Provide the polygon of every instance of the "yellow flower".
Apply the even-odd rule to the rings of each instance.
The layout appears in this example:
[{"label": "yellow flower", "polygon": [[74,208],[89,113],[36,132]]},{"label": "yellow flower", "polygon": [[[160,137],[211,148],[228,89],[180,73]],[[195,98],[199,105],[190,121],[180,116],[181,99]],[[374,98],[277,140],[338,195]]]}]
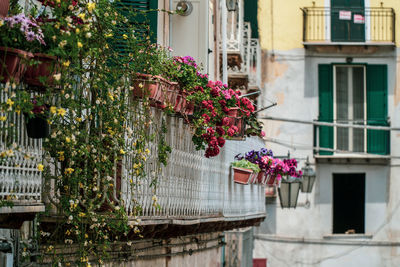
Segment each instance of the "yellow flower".
[{"label": "yellow flower", "polygon": [[74,170],[73,168],[72,168],[69,168],[65,169],[65,174],[70,174],[75,171]]},{"label": "yellow flower", "polygon": [[60,157],[58,157],[60,161],[64,161],[65,159],[64,155],[64,151],[61,151],[57,152],[59,156]]},{"label": "yellow flower", "polygon": [[0,20],[0,27],[4,25],[4,21],[2,20]]},{"label": "yellow flower", "polygon": [[108,38],[113,36],[113,34],[111,33],[107,34],[105,34],[105,37]]},{"label": "yellow flower", "polygon": [[14,104],[14,100],[13,102],[9,97],[6,102],[6,104],[10,106],[10,107]]},{"label": "yellow flower", "polygon": [[84,13],[80,13],[79,15],[78,13],[78,17],[82,19],[83,20],[85,20],[85,14]]},{"label": "yellow flower", "polygon": [[60,107],[57,111],[58,115],[62,116],[63,117],[65,115],[66,111],[65,109],[61,108]]},{"label": "yellow flower", "polygon": [[38,163],[37,168],[39,171],[43,171],[44,169],[44,165],[43,164],[39,164]]},{"label": "yellow flower", "polygon": [[5,121],[7,119],[6,116],[0,116],[0,121]]},{"label": "yellow flower", "polygon": [[120,154],[122,154],[122,155],[126,153],[123,149],[120,149]]},{"label": "yellow flower", "polygon": [[77,44],[78,48],[82,48],[83,47],[82,43],[78,41]]},{"label": "yellow flower", "polygon": [[51,106],[50,108],[50,112],[53,114],[55,114],[57,112],[57,108],[55,106]]},{"label": "yellow flower", "polygon": [[124,38],[125,40],[129,38],[128,37],[126,34],[121,35],[123,36],[123,40]]},{"label": "yellow flower", "polygon": [[76,34],[79,34],[80,33],[80,29],[78,28],[76,28],[75,32],[76,30]]},{"label": "yellow flower", "polygon": [[63,61],[63,66],[68,67],[69,67],[70,63],[70,61],[68,60],[64,62]]},{"label": "yellow flower", "polygon": [[86,214],[82,212],[79,212],[78,216],[80,217],[84,217]]},{"label": "yellow flower", "polygon": [[90,2],[88,3],[87,4],[87,8],[90,13],[92,12],[96,5],[95,3]]},{"label": "yellow flower", "polygon": [[146,154],[150,154],[150,150],[146,148],[145,152]]},{"label": "yellow flower", "polygon": [[66,137],[65,139],[67,143],[70,143],[71,141],[70,137]]}]

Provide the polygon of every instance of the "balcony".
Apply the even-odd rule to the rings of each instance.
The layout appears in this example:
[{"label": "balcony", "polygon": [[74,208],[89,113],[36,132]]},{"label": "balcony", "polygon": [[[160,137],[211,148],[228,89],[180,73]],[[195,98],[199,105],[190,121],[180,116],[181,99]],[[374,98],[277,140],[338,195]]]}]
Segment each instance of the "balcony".
[{"label": "balcony", "polygon": [[393,8],[386,8],[382,7],[376,8],[335,8],[313,7],[307,7],[302,9],[303,15],[303,43],[305,47],[312,46],[378,46],[395,46],[395,13]]},{"label": "balcony", "polygon": [[367,163],[371,161],[381,164],[387,164],[390,157],[390,123],[387,121],[376,122],[365,121],[343,122],[329,122],[321,121],[314,121],[314,156],[318,162],[324,162],[347,163],[351,162],[358,163]]},{"label": "balcony", "polygon": [[[0,138],[0,149],[3,154],[4,151],[7,155],[0,160],[0,200],[1,204],[0,211],[0,227],[7,228],[19,228],[23,221],[33,219],[35,213],[44,211],[44,205],[42,201],[42,173],[36,168],[42,161],[42,143],[41,139],[34,139],[28,138],[25,128],[24,116],[21,114],[14,113],[8,115],[7,120],[0,123],[2,128],[7,130],[2,131]],[[3,86],[0,97],[4,104],[12,91],[6,94]],[[17,88],[18,91],[24,88]],[[3,112],[2,116],[7,115]],[[18,129],[16,132],[12,129]]]},{"label": "balcony", "polygon": [[[204,231],[209,232],[247,226],[256,225],[265,218],[265,186],[255,184],[247,185],[234,184],[229,164],[234,160],[234,156],[252,148],[258,149],[265,145],[260,138],[249,138],[245,141],[227,141],[219,156],[212,159],[204,158],[204,151],[196,151],[192,141],[191,127],[182,118],[166,116],[160,110],[152,109],[153,114],[159,119],[154,121],[155,126],[161,122],[162,117],[166,118],[166,123],[168,130],[167,142],[172,149],[167,166],[160,169],[157,164],[157,139],[150,147],[150,157],[145,168],[147,174],[151,174],[144,178],[138,178],[132,173],[133,168],[132,163],[127,156],[121,165],[122,180],[118,174],[114,179],[113,200],[126,209],[127,214],[132,214],[138,205],[142,207],[140,219],[140,225],[146,228],[144,232],[149,238],[156,234],[160,237],[188,234]],[[56,206],[57,194],[52,187],[55,181],[49,181],[46,192],[52,192],[45,197],[46,201]],[[154,205],[153,196],[157,196],[158,209]],[[56,217],[55,213],[47,220],[52,223]],[[212,223],[212,229],[205,227]],[[132,222],[136,220],[135,216],[131,218]],[[156,187],[153,183],[157,179]],[[152,128],[148,134],[152,134]],[[120,198],[117,193],[121,192]]]},{"label": "balcony", "polygon": [[244,22],[244,1],[239,0],[237,10],[228,13],[227,24],[227,37],[228,75],[228,82],[230,87],[248,92],[248,90],[253,91],[261,89],[261,51],[259,41],[257,38],[252,38],[252,31],[250,22]]}]

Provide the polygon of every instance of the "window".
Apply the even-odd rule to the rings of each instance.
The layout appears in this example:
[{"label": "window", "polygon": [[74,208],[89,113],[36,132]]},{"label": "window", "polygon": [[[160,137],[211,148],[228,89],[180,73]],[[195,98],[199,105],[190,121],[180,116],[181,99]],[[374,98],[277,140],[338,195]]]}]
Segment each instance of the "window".
[{"label": "window", "polygon": [[[335,81],[334,96],[335,101],[334,110],[334,121],[338,123],[347,124],[358,124],[364,125],[366,121],[366,107],[365,68],[364,66],[334,66]],[[335,149],[340,150],[358,152],[366,152],[366,130],[362,129],[338,127],[334,127],[335,145]]]},{"label": "window", "polygon": [[[319,64],[318,69],[319,113],[318,120],[322,122],[336,123],[354,125],[365,125],[388,126],[387,117],[387,65],[373,65],[367,64],[361,65]],[[319,155],[332,155],[335,150],[337,155],[341,151],[359,153],[369,153],[386,155],[390,153],[390,132],[382,130],[369,130],[356,128],[325,126],[320,126],[315,128],[315,146],[320,148]]]},{"label": "window", "polygon": [[365,16],[364,4],[364,0],[331,0],[331,26],[332,42],[365,42],[365,28],[363,20]]},{"label": "window", "polygon": [[353,174],[333,174],[333,234],[341,234],[350,233],[361,234],[365,233],[365,173]]}]

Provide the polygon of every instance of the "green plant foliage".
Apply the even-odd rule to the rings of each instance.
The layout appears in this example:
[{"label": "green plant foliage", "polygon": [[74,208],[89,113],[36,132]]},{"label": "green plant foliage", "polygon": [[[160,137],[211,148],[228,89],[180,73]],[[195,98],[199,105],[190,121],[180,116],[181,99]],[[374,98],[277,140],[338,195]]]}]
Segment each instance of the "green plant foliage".
[{"label": "green plant foliage", "polygon": [[242,159],[243,160],[235,161],[232,164],[233,168],[234,167],[242,168],[251,170],[256,173],[260,172],[260,169],[258,165],[250,162],[248,160]]}]

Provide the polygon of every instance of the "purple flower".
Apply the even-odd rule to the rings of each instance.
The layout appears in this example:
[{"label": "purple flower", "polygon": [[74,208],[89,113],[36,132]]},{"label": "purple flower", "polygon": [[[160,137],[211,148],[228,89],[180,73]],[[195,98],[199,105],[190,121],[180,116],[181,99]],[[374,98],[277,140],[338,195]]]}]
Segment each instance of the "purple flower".
[{"label": "purple flower", "polygon": [[26,37],[27,41],[31,42],[31,41],[35,40],[36,34],[34,32],[30,31],[26,33]]}]

